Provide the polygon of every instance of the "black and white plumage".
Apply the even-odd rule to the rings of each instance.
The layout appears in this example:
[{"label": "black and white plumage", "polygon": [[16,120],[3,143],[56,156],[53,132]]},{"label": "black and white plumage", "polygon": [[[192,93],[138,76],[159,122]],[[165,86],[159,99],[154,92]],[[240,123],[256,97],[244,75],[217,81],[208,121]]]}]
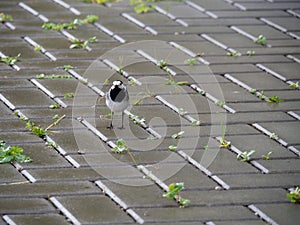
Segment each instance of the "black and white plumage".
[{"label": "black and white plumage", "polygon": [[110,126],[110,128],[113,128],[113,120],[114,112],[122,112],[122,127],[123,129],[124,111],[128,108],[129,104],[129,97],[127,89],[123,82],[119,80],[115,80],[117,81],[114,81],[111,87],[107,93],[106,94],[106,104],[111,111],[112,113],[112,118]]}]

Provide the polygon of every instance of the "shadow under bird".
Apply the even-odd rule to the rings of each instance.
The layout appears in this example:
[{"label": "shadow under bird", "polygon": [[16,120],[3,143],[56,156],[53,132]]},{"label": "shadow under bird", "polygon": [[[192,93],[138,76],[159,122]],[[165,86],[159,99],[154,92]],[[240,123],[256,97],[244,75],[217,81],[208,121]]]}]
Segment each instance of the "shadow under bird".
[{"label": "shadow under bird", "polygon": [[124,128],[123,124],[124,118],[124,111],[128,108],[129,104],[129,95],[126,87],[121,80],[117,80],[115,81],[114,81],[108,92],[106,94],[106,104],[111,111],[112,113],[112,119],[109,128],[112,129],[113,127],[113,121],[114,113],[117,112],[122,112],[122,124],[121,128]]}]

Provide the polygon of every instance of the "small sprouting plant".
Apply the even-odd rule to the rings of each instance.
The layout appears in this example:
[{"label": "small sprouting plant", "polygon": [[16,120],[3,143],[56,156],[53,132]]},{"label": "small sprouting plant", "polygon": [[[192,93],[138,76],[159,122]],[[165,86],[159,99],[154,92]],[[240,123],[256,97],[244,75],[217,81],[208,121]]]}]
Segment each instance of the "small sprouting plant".
[{"label": "small sprouting plant", "polygon": [[116,153],[121,153],[128,150],[128,147],[126,145],[124,140],[122,139],[118,139],[116,143],[116,146],[111,150]]},{"label": "small sprouting plant", "polygon": [[188,112],[182,108],[179,108],[178,111],[179,115],[181,115],[182,116],[187,114]]},{"label": "small sprouting plant", "polygon": [[96,22],[99,18],[98,16],[94,15],[87,15],[85,19],[83,21],[84,24],[88,23],[92,23],[91,24]]},{"label": "small sprouting plant", "polygon": [[273,152],[272,151],[268,152],[266,155],[262,155],[262,158],[266,160],[269,160],[271,155]]},{"label": "small sprouting plant", "polygon": [[32,122],[28,120],[26,126],[27,129],[31,130],[32,133],[41,138],[44,138],[47,133],[48,132],[44,129],[38,126],[37,126]]},{"label": "small sprouting plant", "polygon": [[145,119],[144,118],[140,118],[136,115],[133,115],[129,114],[129,118],[136,124],[139,125],[143,125],[141,124],[145,123]]},{"label": "small sprouting plant", "polygon": [[56,142],[50,141],[48,141],[44,144],[47,146],[51,148],[57,148],[58,146]]},{"label": "small sprouting plant", "polygon": [[58,116],[57,114],[53,116],[53,117],[51,118],[55,120],[59,118],[59,114]]},{"label": "small sprouting plant", "polygon": [[34,50],[40,52],[42,50],[42,46],[40,45],[36,45],[34,48]]},{"label": "small sprouting plant", "polygon": [[227,55],[227,56],[236,57],[241,56],[241,53],[236,51],[232,52],[228,52]]},{"label": "small sprouting plant", "polygon": [[32,162],[32,160],[30,157],[23,154],[23,148],[16,146],[7,146],[5,142],[2,140],[0,140],[0,164],[5,163],[15,162],[19,162],[23,163]]},{"label": "small sprouting plant", "polygon": [[273,133],[272,133],[268,136],[272,139],[277,140],[279,138],[277,134]]},{"label": "small sprouting plant", "polygon": [[83,2],[87,3],[100,4],[102,5],[103,4],[110,2],[117,2],[120,0],[84,0]]},{"label": "small sprouting plant", "polygon": [[277,96],[275,94],[274,96],[266,98],[266,101],[268,102],[279,103],[284,101]]},{"label": "small sprouting plant", "polygon": [[220,147],[222,148],[226,148],[230,147],[231,143],[232,142],[228,141],[225,139],[226,129],[223,124],[222,128],[223,126],[222,131],[222,136],[220,140]]},{"label": "small sprouting plant", "polygon": [[173,145],[169,145],[168,148],[170,151],[176,151],[177,150],[177,146]]},{"label": "small sprouting plant", "polygon": [[218,100],[216,103],[216,105],[222,107],[226,104],[225,101]]},{"label": "small sprouting plant", "polygon": [[208,147],[210,146],[206,145],[202,147],[205,149],[203,150],[208,150],[210,148]]},{"label": "small sprouting plant", "polygon": [[194,120],[191,122],[191,126],[200,126],[201,122],[200,120]]},{"label": "small sprouting plant", "polygon": [[74,93],[65,93],[64,96],[64,98],[73,98],[74,97]]},{"label": "small sprouting plant", "polygon": [[64,65],[63,68],[66,72],[67,71],[69,70],[74,69],[74,67],[70,65]]},{"label": "small sprouting plant", "polygon": [[185,132],[183,131],[179,131],[181,132],[176,133],[171,136],[172,139],[180,139]]},{"label": "small sprouting plant", "polygon": [[265,36],[261,35],[259,35],[255,41],[257,43],[261,45],[265,45],[266,44],[266,40],[267,40]]},{"label": "small sprouting plant", "polygon": [[8,65],[14,65],[18,60],[19,62],[19,59],[21,55],[20,53],[16,56],[9,56],[1,57],[1,62],[3,62],[7,64]]},{"label": "small sprouting plant", "polygon": [[52,104],[48,107],[51,109],[57,109],[61,107],[62,106],[58,103],[53,103],[55,104]]},{"label": "small sprouting plant", "polygon": [[173,77],[169,72],[168,75],[168,79],[166,79],[164,84],[167,85],[171,85],[176,87],[177,86],[183,86],[188,84],[188,81],[180,81],[176,82]]},{"label": "small sprouting plant", "polygon": [[40,74],[35,76],[37,77],[35,78],[40,79],[69,79],[74,77],[71,75],[56,75],[54,74],[50,75]]},{"label": "small sprouting plant", "polygon": [[175,199],[180,205],[182,207],[188,206],[191,203],[189,199],[185,199],[179,196],[179,192],[184,189],[184,183],[182,182],[178,183],[171,183],[168,187],[168,192],[164,193],[163,196],[164,197],[171,199]]},{"label": "small sprouting plant", "polygon": [[190,58],[184,61],[185,64],[193,66],[194,65],[198,62],[197,61],[195,58]]},{"label": "small sprouting plant", "polygon": [[151,4],[148,3],[156,1],[154,0],[130,0],[130,5],[135,5],[134,10],[137,14],[146,13],[153,9],[154,6]]},{"label": "small sprouting plant", "polygon": [[266,96],[265,97],[264,92],[263,89],[260,93],[259,91],[259,96],[260,100],[265,100]]},{"label": "small sprouting plant", "polygon": [[237,159],[239,159],[244,162],[246,162],[250,161],[251,157],[250,156],[256,152],[255,150],[251,150],[251,151],[248,152],[248,151],[243,152],[237,155]]},{"label": "small sprouting plant", "polygon": [[251,94],[255,94],[257,91],[257,89],[251,89],[250,92]]},{"label": "small sprouting plant", "polygon": [[255,55],[255,51],[253,50],[249,50],[246,52],[247,56],[251,56]]},{"label": "small sprouting plant", "polygon": [[295,187],[297,188],[293,191],[289,191],[291,192],[286,194],[286,195],[289,200],[293,203],[295,203],[299,204],[300,202],[300,191],[299,187]]},{"label": "small sprouting plant", "polygon": [[164,60],[162,59],[158,61],[157,65],[161,68],[163,68],[167,66],[167,62]]},{"label": "small sprouting plant", "polygon": [[72,43],[69,48],[72,49],[77,48],[81,48],[85,49],[87,48],[89,43],[93,43],[98,41],[96,37],[95,36],[88,39],[89,40],[74,39],[70,39],[68,40]]},{"label": "small sprouting plant", "polygon": [[0,14],[0,22],[4,23],[5,22],[9,21],[13,21],[13,20],[12,16],[7,14],[1,13]]},{"label": "small sprouting plant", "polygon": [[299,88],[299,82],[294,83],[290,84],[290,87],[295,88]]},{"label": "small sprouting plant", "polygon": [[50,30],[60,31],[64,29],[72,30],[77,29],[77,26],[81,26],[89,23],[93,23],[97,21],[99,18],[98,16],[94,15],[87,15],[83,20],[81,19],[75,19],[71,22],[67,23],[53,23],[45,22],[42,26],[43,29]]}]

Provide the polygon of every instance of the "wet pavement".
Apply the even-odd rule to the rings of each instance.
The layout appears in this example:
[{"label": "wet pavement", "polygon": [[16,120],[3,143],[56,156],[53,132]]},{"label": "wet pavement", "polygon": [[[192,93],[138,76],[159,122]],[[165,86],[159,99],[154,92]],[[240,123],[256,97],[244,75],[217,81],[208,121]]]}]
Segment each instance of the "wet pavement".
[{"label": "wet pavement", "polygon": [[[0,57],[21,55],[18,61],[9,65],[0,62],[0,139],[11,145],[20,146],[33,161],[29,163],[14,162],[0,165],[0,224],[52,224],[204,224],[208,225],[259,224],[271,224],[294,225],[299,221],[299,205],[291,203],[285,195],[300,185],[300,140],[300,96],[299,92],[300,68],[300,2],[295,0],[283,1],[217,0],[167,1],[157,2],[147,14],[136,14],[128,1],[93,4],[78,0],[23,0],[2,0],[0,4],[0,12],[11,15],[13,20],[0,23]],[[114,121],[115,129],[106,129],[110,122],[109,111],[105,104],[105,93],[115,79],[121,80],[126,84],[129,92],[131,105],[125,113],[125,129],[121,129],[121,116],[117,114]],[[41,27],[45,23],[69,23],[77,19],[82,20],[91,14],[99,16],[99,20],[77,25],[77,29],[48,30]],[[184,182],[184,188],[178,195],[192,202],[183,208],[177,200],[163,197],[170,184]],[[48,131],[40,138],[25,127],[28,120]],[[95,36],[99,41],[82,44],[73,50],[69,47],[75,39],[87,40]],[[115,153],[116,145],[122,138],[129,149],[121,153]],[[243,161],[237,156],[255,150],[248,160]]]}]

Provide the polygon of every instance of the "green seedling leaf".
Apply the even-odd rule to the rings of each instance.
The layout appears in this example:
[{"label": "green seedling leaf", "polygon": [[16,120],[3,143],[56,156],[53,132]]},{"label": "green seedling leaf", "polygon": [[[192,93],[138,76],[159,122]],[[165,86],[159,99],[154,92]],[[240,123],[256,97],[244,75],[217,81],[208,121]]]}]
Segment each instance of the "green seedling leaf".
[{"label": "green seedling leaf", "polygon": [[226,104],[225,101],[218,100],[216,103],[216,105],[222,107]]},{"label": "green seedling leaf", "polygon": [[287,198],[293,203],[298,204],[300,204],[300,191],[299,187],[295,187],[297,188],[293,191],[290,191],[292,192],[286,194]]},{"label": "green seedling leaf", "polygon": [[111,150],[116,153],[121,153],[128,150],[128,147],[126,145],[124,140],[122,139],[118,139],[116,143],[116,146]]},{"label": "green seedling leaf", "polygon": [[59,114],[58,116],[57,114],[53,116],[53,117],[51,118],[55,120],[59,118]]},{"label": "green seedling leaf", "polygon": [[40,52],[42,50],[42,46],[40,45],[36,45],[34,48],[34,50]]},{"label": "green seedling leaf", "polygon": [[185,64],[193,66],[194,65],[198,62],[197,61],[195,58],[191,58],[184,61]]},{"label": "green seedling leaf", "polygon": [[176,133],[171,136],[173,139],[180,139],[185,132],[183,131],[179,131],[181,132]]},{"label": "green seedling leaf", "polygon": [[171,145],[167,148],[171,151],[176,151],[177,150],[177,146],[173,145]]},{"label": "green seedling leaf", "polygon": [[179,108],[178,111],[179,115],[181,115],[182,116],[187,114],[188,112],[183,109],[184,108]]},{"label": "green seedling leaf", "polygon": [[265,45],[266,43],[266,37],[262,35],[259,35],[255,42],[261,45]]},{"label": "green seedling leaf", "polygon": [[269,136],[270,138],[275,140],[279,139],[278,135],[274,133],[271,133]]},{"label": "green seedling leaf", "polygon": [[250,50],[246,52],[247,56],[251,56],[255,55],[255,51],[251,50]]},{"label": "green seedling leaf", "polygon": [[66,72],[67,71],[69,70],[74,69],[74,67],[70,65],[64,65],[63,68]]},{"label": "green seedling leaf", "polygon": [[202,121],[196,120],[194,120],[191,124],[191,126],[200,126],[201,122]]},{"label": "green seedling leaf", "polygon": [[5,163],[15,162],[19,162],[23,163],[32,162],[32,160],[30,157],[23,154],[23,148],[16,146],[6,146],[6,144],[5,142],[1,140],[0,143],[0,164]]},{"label": "green seedling leaf", "polygon": [[299,88],[299,82],[294,83],[290,84],[290,87],[295,88]]},{"label": "green seedling leaf", "polygon": [[49,141],[48,141],[44,144],[47,146],[51,148],[57,148],[58,146],[55,142]]},{"label": "green seedling leaf", "polygon": [[173,199],[174,197],[178,195],[179,192],[183,189],[184,189],[184,183],[182,182],[178,183],[172,183],[168,186],[169,190],[169,191],[163,194],[163,197],[170,198],[168,199]]},{"label": "green seedling leaf", "polygon": [[269,151],[267,155],[262,155],[263,159],[268,160],[270,159],[270,155],[274,152],[271,151],[270,152]]},{"label": "green seedling leaf", "polygon": [[74,94],[72,93],[66,93],[65,95],[64,93],[64,98],[73,98],[74,96]]},{"label": "green seedling leaf", "polygon": [[53,75],[55,74],[51,75],[40,74],[35,76],[37,77],[35,78],[40,79],[70,79],[74,77],[71,75]]},{"label": "green seedling leaf", "polygon": [[279,103],[284,101],[277,96],[271,96],[273,97],[269,97],[265,100],[268,102],[270,102]]},{"label": "green seedling leaf", "polygon": [[53,103],[55,104],[52,104],[48,107],[51,109],[57,109],[61,107],[62,106],[58,103]]},{"label": "green seedling leaf", "polygon": [[20,53],[16,56],[9,56],[1,57],[1,62],[6,63],[6,64],[11,66],[14,65],[18,60],[19,62],[19,59],[21,55]]},{"label": "green seedling leaf", "polygon": [[28,120],[26,126],[27,129],[31,130],[32,133],[41,138],[44,138],[46,136],[47,132],[46,130],[38,126],[37,126],[32,122]]},{"label": "green seedling leaf", "polygon": [[241,53],[236,51],[234,52],[229,52],[228,51],[227,56],[236,57],[241,56]]},{"label": "green seedling leaf", "polygon": [[189,205],[190,205],[191,201],[188,199],[180,198],[179,201],[179,203],[181,207],[185,207]]},{"label": "green seedling leaf", "polygon": [[226,140],[223,138],[221,138],[220,143],[220,147],[223,148],[227,148],[231,146],[231,142]]},{"label": "green seedling leaf", "polygon": [[4,23],[5,22],[9,21],[13,21],[13,20],[12,16],[7,14],[1,13],[0,14],[0,22]]},{"label": "green seedling leaf", "polygon": [[246,151],[239,154],[238,153],[237,159],[239,159],[244,162],[246,162],[250,161],[251,157],[249,157],[257,151],[254,150],[252,150],[248,152]]}]

